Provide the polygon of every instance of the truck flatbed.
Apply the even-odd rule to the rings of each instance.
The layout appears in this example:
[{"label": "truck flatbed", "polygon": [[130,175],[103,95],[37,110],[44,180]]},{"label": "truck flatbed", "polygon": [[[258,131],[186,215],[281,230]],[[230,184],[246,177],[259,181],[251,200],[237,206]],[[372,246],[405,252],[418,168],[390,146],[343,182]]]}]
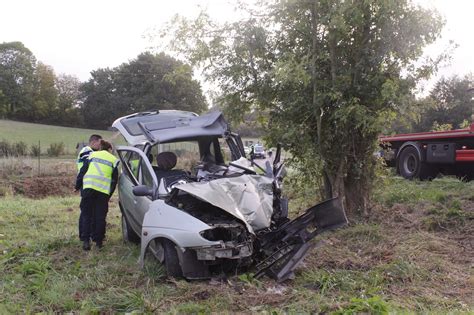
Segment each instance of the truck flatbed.
[{"label": "truck flatbed", "polygon": [[388,166],[396,167],[397,172],[405,178],[410,179],[417,178],[423,180],[429,180],[435,178],[438,174],[455,175],[459,178],[465,180],[470,180],[474,179],[474,123],[468,128],[455,130],[401,134],[390,136],[383,136],[379,137],[380,146],[385,149],[386,154],[384,156]]}]

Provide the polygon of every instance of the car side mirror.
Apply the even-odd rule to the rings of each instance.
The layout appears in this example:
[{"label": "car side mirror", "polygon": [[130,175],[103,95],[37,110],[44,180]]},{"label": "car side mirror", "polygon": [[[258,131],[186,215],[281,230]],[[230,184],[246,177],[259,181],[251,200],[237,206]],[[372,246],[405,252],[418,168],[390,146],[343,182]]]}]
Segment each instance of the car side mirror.
[{"label": "car side mirror", "polygon": [[148,187],[149,186],[143,185],[139,185],[134,187],[133,187],[132,191],[135,196],[153,196],[153,190]]}]

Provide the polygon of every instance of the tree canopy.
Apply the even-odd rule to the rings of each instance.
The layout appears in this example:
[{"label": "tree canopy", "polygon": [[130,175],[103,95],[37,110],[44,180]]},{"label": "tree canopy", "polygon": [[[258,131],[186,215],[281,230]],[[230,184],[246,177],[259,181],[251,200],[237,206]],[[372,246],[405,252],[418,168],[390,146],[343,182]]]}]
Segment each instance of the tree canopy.
[{"label": "tree canopy", "polygon": [[244,113],[250,111],[269,113],[266,123],[271,143],[282,142],[298,162],[304,175],[314,176],[314,169],[320,169],[325,197],[339,196],[343,198],[349,211],[366,210],[368,198],[373,184],[375,163],[373,155],[377,138],[382,128],[383,119],[411,94],[417,81],[432,73],[434,63],[429,60],[416,67],[415,61],[422,55],[423,47],[435,41],[440,33],[443,23],[437,13],[423,8],[407,0],[334,1],[279,0],[262,2],[259,6],[247,10],[247,18],[233,23],[216,24],[203,12],[194,21],[177,16],[159,35],[173,37],[170,47],[187,58],[194,65],[201,65],[207,78],[218,83],[222,93],[221,103],[234,120],[242,118]]},{"label": "tree canopy", "polygon": [[207,103],[198,81],[194,80],[192,68],[184,63],[164,54],[141,53],[137,58],[112,69],[107,68],[91,71],[92,78],[83,84],[76,76],[65,74],[56,75],[52,67],[36,60],[32,52],[20,42],[8,42],[0,44],[0,118],[4,118],[68,126],[107,129],[117,117],[140,111],[162,109],[180,109],[199,113],[207,109]]},{"label": "tree canopy", "polygon": [[52,67],[36,60],[32,52],[20,42],[5,42],[0,45],[0,118],[7,118],[32,122],[51,123],[60,125],[81,126],[81,120],[78,114],[78,105],[79,97],[78,92],[66,97],[70,92],[65,89],[64,77],[70,81],[74,81],[76,92],[80,83],[76,77],[67,75],[56,75]]},{"label": "tree canopy", "polygon": [[36,65],[36,59],[30,50],[24,46],[21,42],[5,42],[0,44],[0,89],[4,97],[0,99],[0,108],[3,108],[0,111],[4,116],[12,118],[23,115],[29,114],[29,107],[33,99],[34,81]]},{"label": "tree canopy", "polygon": [[94,128],[107,128],[117,117],[140,111],[166,109],[176,109],[192,111],[199,113],[208,108],[199,83],[192,78],[192,71],[191,67],[163,53],[158,54],[142,53],[137,58],[112,69],[99,69],[92,72],[92,78],[81,87],[85,101],[81,106],[86,126]]}]

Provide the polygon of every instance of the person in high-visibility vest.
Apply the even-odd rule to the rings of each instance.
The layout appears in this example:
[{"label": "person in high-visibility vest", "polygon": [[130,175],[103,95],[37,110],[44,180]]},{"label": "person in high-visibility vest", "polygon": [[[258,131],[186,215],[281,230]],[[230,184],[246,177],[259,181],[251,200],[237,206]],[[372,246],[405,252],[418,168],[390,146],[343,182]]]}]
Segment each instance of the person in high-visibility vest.
[{"label": "person in high-visibility vest", "polygon": [[[100,149],[100,142],[102,139],[101,135],[96,134],[92,134],[89,138],[89,143],[88,145],[83,147],[79,152],[77,157],[76,162],[77,173],[79,173],[83,165],[84,161],[88,159],[91,153]],[[83,223],[82,225],[80,221],[79,224],[79,237],[83,233],[81,229],[82,229]],[[84,217],[80,216],[79,220],[84,219],[82,218]],[[82,190],[82,187],[78,188]],[[77,188],[76,191],[78,190]]]},{"label": "person in high-visibility vest", "polygon": [[96,244],[97,248],[102,248],[105,235],[106,225],[106,218],[108,210],[108,203],[116,187],[118,176],[118,170],[117,168],[119,160],[112,154],[112,145],[105,140],[101,140],[100,145],[100,150],[92,152],[87,160],[85,160],[76,180],[76,190],[82,188],[81,193],[81,201],[80,205],[81,211],[79,223],[80,238],[83,243],[83,250],[90,250],[91,246],[90,244],[91,238]]},{"label": "person in high-visibility vest", "polygon": [[83,165],[84,161],[88,159],[89,155],[94,151],[95,151],[99,150],[100,146],[100,142],[102,139],[101,135],[94,134],[89,137],[89,145],[83,147],[78,154],[76,161],[77,172],[79,173]]}]

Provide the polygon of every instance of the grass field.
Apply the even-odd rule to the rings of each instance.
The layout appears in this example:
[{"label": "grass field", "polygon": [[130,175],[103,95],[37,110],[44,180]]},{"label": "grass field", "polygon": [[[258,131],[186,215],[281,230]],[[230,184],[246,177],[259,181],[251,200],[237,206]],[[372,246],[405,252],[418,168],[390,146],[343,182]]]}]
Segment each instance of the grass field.
[{"label": "grass field", "polygon": [[[0,120],[0,140],[6,139],[9,143],[22,141],[28,145],[38,145],[39,140],[41,143],[41,152],[44,153],[51,143],[56,143],[63,142],[65,145],[65,153],[70,156],[76,154],[76,144],[80,142],[87,143],[88,139],[91,134],[100,134],[107,140],[117,145],[124,145],[125,142],[122,136],[117,132],[99,130],[75,128],[29,123],[6,120]],[[253,141],[254,143],[263,142],[256,138],[244,138],[243,141]]]},{"label": "grass field", "polygon": [[[376,191],[371,219],[352,222],[350,226],[324,236],[319,248],[312,253],[298,271],[295,279],[280,285],[268,279],[256,280],[249,274],[230,276],[225,279],[206,281],[191,281],[165,279],[160,265],[148,260],[146,270],[141,270],[137,263],[139,250],[137,246],[123,243],[120,228],[120,215],[115,197],[112,201],[108,219],[107,241],[103,250],[82,251],[77,236],[78,205],[79,197],[75,195],[31,199],[18,195],[0,198],[0,313],[65,312],[97,313],[122,312],[139,312],[202,313],[216,312],[321,313],[353,314],[358,313],[472,313],[474,309],[473,277],[474,183],[467,184],[448,178],[427,182],[411,182],[398,178],[390,178]],[[302,202],[290,204],[292,209],[303,208]]]},{"label": "grass field", "polygon": [[74,128],[29,123],[4,120],[0,120],[0,140],[4,139],[10,142],[17,142],[22,141],[29,145],[37,145],[40,140],[42,149],[44,153],[51,143],[56,143],[63,142],[65,145],[67,153],[72,154],[76,152],[76,144],[79,142],[87,142],[90,135],[93,134],[101,134],[104,138],[113,142],[122,141],[122,137],[115,132],[108,131]]}]

